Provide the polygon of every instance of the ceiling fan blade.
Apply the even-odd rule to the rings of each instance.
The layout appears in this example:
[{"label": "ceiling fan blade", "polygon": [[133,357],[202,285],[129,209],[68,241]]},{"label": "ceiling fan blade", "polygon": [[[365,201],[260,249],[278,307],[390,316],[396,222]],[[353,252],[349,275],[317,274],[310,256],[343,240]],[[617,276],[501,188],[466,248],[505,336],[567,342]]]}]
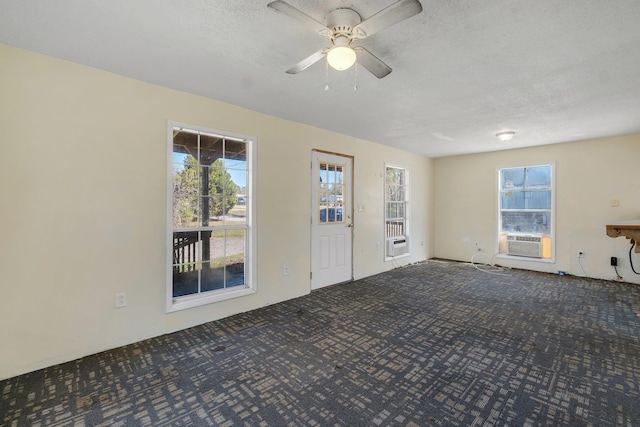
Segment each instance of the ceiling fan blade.
[{"label": "ceiling fan blade", "polygon": [[327,49],[323,49],[318,51],[306,58],[301,61],[286,71],[286,73],[292,74],[296,74],[304,70],[315,63],[324,58],[327,52]]},{"label": "ceiling fan blade", "polygon": [[330,31],[327,27],[301,11],[285,2],[280,0],[279,0],[268,3],[267,7],[273,10],[296,20],[317,33],[325,33]]},{"label": "ceiling fan blade", "polygon": [[374,55],[364,48],[359,46],[354,48],[357,54],[357,62],[364,67],[375,76],[380,79],[386,76],[391,73],[392,69],[386,64]]},{"label": "ceiling fan blade", "polygon": [[404,20],[419,13],[423,10],[422,6],[419,0],[400,0],[378,12],[374,15],[354,27],[353,31],[357,38],[361,39],[371,35],[381,30]]}]

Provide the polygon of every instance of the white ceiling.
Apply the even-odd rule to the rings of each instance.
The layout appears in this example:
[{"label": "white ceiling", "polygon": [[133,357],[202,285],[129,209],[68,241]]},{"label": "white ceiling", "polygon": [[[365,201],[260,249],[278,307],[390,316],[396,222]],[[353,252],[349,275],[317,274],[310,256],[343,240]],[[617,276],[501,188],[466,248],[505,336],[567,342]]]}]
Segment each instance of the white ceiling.
[{"label": "white ceiling", "polygon": [[[329,71],[330,91],[325,91],[325,66],[322,60],[296,76],[283,71],[328,44],[326,40],[289,18],[267,9],[268,0],[0,0],[0,42],[161,85],[221,100],[253,110],[434,157],[547,144],[640,132],[640,0],[422,0],[423,12],[359,42],[394,69],[388,77],[378,80],[360,66],[357,77],[358,91],[353,91],[354,71]],[[338,7],[352,7],[365,19],[396,0],[286,0],[322,23],[326,12]],[[506,129],[517,131],[514,139],[507,143],[498,141],[494,133]]]}]

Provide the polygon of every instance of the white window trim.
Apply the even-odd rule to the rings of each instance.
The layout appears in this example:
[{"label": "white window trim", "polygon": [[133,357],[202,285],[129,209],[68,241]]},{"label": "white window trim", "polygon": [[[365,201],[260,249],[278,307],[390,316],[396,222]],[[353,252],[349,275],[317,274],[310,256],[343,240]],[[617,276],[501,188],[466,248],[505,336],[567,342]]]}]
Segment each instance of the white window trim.
[{"label": "white window trim", "polygon": [[[256,166],[257,138],[181,122],[168,120],[167,125],[167,157],[166,172],[167,176],[166,189],[167,195],[166,216],[166,289],[166,313],[173,312],[240,297],[257,293],[257,281],[256,230],[255,224],[256,212]],[[172,271],[173,257],[173,208],[172,204],[173,192],[173,176],[171,172],[173,168],[173,131],[175,127],[195,130],[201,132],[226,136],[232,138],[244,140],[247,144],[247,153],[246,157],[249,189],[248,200],[247,231],[247,242],[245,256],[246,260],[245,287],[239,289],[233,288],[212,291],[197,295],[189,295],[178,298],[173,298],[173,275]]]},{"label": "white window trim", "polygon": [[[496,242],[495,257],[503,259],[518,261],[543,263],[554,264],[556,259],[556,169],[556,162],[541,162],[533,164],[509,166],[501,166],[497,168],[496,175],[496,186],[494,187],[497,192],[497,202],[496,233]],[[551,229],[550,233],[551,239],[551,258],[532,258],[528,257],[507,255],[506,253],[500,253],[500,244],[501,224],[500,177],[500,172],[502,169],[519,168],[529,168],[539,166],[546,166],[551,165],[551,188],[552,192],[551,199]]]},{"label": "white window trim", "polygon": [[[392,163],[385,163],[384,165],[383,180],[383,227],[384,248],[383,246],[384,261],[387,262],[409,257],[411,256],[411,241],[410,234],[411,230],[410,228],[411,206],[410,202],[411,186],[411,175],[410,168],[406,166]],[[386,171],[388,167],[406,170],[405,171],[405,186],[408,191],[405,192],[405,236],[407,237],[409,244],[406,253],[393,257],[387,256],[386,215],[387,204],[386,195],[386,188],[387,184],[386,179]]]}]

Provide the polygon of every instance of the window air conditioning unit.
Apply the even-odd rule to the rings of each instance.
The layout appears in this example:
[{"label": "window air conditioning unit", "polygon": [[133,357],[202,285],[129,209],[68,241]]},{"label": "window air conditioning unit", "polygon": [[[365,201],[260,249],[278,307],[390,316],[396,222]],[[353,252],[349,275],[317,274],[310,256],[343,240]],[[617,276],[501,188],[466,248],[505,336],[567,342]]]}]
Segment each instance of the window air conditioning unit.
[{"label": "window air conditioning unit", "polygon": [[542,257],[542,236],[526,235],[520,235],[508,234],[506,242],[507,248],[507,255],[521,256],[525,257],[538,258]]},{"label": "window air conditioning unit", "polygon": [[397,236],[387,240],[387,257],[395,257],[404,254],[408,252],[408,240],[406,236]]}]

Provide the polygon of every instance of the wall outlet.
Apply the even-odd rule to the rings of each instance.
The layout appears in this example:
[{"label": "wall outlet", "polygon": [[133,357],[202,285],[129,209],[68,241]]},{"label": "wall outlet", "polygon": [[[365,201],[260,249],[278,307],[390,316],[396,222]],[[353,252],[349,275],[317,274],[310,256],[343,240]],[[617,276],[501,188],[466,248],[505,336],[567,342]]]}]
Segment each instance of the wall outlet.
[{"label": "wall outlet", "polygon": [[288,265],[284,265],[283,268],[283,275],[285,276],[289,276],[290,272],[289,267]]},{"label": "wall outlet", "polygon": [[611,257],[610,260],[610,265],[613,266],[617,266],[618,264],[618,262],[617,257]]},{"label": "wall outlet", "polygon": [[379,251],[380,251],[381,245],[380,247],[380,242],[376,242],[376,250]]},{"label": "wall outlet", "polygon": [[578,258],[584,258],[584,253],[583,251],[579,251],[578,254]]},{"label": "wall outlet", "polygon": [[126,293],[117,293],[115,296],[115,307],[118,308],[125,307],[126,305]]}]

